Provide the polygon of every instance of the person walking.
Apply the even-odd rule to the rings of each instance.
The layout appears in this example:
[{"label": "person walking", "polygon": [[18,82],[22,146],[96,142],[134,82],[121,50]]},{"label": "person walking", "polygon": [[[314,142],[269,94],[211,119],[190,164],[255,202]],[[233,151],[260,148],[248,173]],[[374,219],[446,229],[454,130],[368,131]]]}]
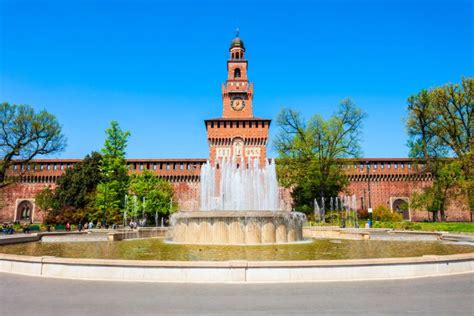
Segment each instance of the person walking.
[{"label": "person walking", "polygon": [[80,233],[81,232],[83,228],[82,222],[80,221],[78,225],[78,229]]},{"label": "person walking", "polygon": [[66,227],[66,231],[69,231],[67,232],[71,231],[71,226],[69,222],[67,222]]}]

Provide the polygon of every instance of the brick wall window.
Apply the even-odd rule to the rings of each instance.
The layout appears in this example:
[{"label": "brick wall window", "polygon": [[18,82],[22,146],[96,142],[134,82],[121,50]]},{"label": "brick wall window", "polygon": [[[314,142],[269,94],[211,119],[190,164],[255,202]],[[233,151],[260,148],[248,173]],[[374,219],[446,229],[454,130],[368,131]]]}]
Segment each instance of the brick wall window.
[{"label": "brick wall window", "polygon": [[166,164],[166,170],[170,170],[170,164],[168,164],[170,163]]},{"label": "brick wall window", "polygon": [[156,162],[154,165],[153,163],[153,170],[156,170],[157,168]]},{"label": "brick wall window", "polygon": [[394,169],[397,169],[398,168],[398,164],[396,162],[394,165]]},{"label": "brick wall window", "polygon": [[51,170],[51,165],[48,164],[47,166],[47,170]]},{"label": "brick wall window", "polygon": [[145,165],[141,164],[139,166],[140,170],[143,170],[144,166]]}]

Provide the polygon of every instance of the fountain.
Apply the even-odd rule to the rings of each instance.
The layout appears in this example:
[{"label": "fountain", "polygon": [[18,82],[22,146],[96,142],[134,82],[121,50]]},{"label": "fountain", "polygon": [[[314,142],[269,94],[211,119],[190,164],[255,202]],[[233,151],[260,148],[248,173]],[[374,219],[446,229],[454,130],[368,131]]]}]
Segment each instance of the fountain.
[{"label": "fountain", "polygon": [[218,167],[208,162],[201,167],[201,211],[195,212],[180,212],[172,216],[171,223],[173,228],[171,233],[172,241],[180,243],[197,244],[263,244],[296,242],[303,240],[302,226],[306,219],[305,215],[301,213],[281,211],[279,207],[279,191],[274,161],[267,161],[264,167],[260,167],[258,159],[250,160],[247,165],[243,160],[221,160]]}]

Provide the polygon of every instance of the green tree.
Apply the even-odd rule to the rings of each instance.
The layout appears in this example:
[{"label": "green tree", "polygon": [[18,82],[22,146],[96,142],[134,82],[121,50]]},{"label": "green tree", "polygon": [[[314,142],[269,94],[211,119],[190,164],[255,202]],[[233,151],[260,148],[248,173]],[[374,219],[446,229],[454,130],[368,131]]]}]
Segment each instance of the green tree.
[{"label": "green tree", "polygon": [[460,186],[459,186],[463,178],[461,168],[459,161],[453,160],[455,161],[443,162],[436,169],[436,177],[434,180],[432,185],[419,192],[416,192],[412,195],[410,205],[416,209],[426,209],[427,211],[432,213],[432,220],[436,221],[439,213],[441,216],[441,220],[446,221],[446,216],[445,212],[447,208],[448,204],[451,199],[455,199],[459,197]]},{"label": "green tree", "polygon": [[366,114],[349,99],[345,99],[340,104],[336,113],[326,120],[321,115],[315,115],[306,122],[297,111],[289,109],[282,109],[277,118],[277,123],[279,130],[275,143],[279,156],[277,167],[280,181],[283,186],[293,188],[293,197],[296,209],[303,211],[308,211],[312,208],[314,199],[324,197],[335,196],[344,189],[348,181],[340,169],[340,158],[354,158],[360,156],[361,152],[360,141],[362,126]]},{"label": "green tree", "polygon": [[[174,191],[172,185],[168,182],[156,176],[149,171],[145,171],[141,174],[136,174],[131,176],[129,184],[129,196],[136,196],[140,209],[145,209],[147,220],[154,219],[156,211],[160,217],[165,217],[170,215],[170,212],[173,212],[177,210],[177,204],[173,200]],[[137,214],[140,218],[140,214]]]},{"label": "green tree", "polygon": [[45,215],[44,218],[44,222],[49,223],[53,223],[56,222],[49,217],[52,213],[57,207],[55,203],[56,202],[54,193],[54,189],[53,191],[50,186],[48,186],[44,188],[35,196],[35,202],[42,210]]},{"label": "green tree", "polygon": [[128,139],[131,133],[122,130],[117,121],[112,121],[110,127],[106,131],[107,136],[105,141],[104,146],[101,150],[102,158],[100,165],[100,174],[103,180],[97,187],[97,192],[95,201],[97,211],[94,215],[95,218],[103,220],[107,222],[120,222],[121,218],[121,210],[123,209],[125,193],[127,193],[128,179],[128,174],[127,163],[125,158]]},{"label": "green tree", "polygon": [[0,103],[0,188],[7,186],[13,181],[8,177],[7,172],[13,164],[14,160],[20,160],[26,164],[38,155],[47,155],[60,152],[66,147],[66,141],[61,131],[61,127],[55,116],[45,111],[35,112],[31,106],[25,105],[11,105],[8,103]]},{"label": "green tree", "polygon": [[46,188],[35,198],[46,201],[44,205],[39,205],[42,209],[47,210],[46,220],[50,223],[54,223],[77,222],[81,220],[96,219],[93,215],[95,211],[95,199],[96,187],[102,180],[99,168],[102,159],[100,154],[96,152],[92,152],[91,154],[86,156],[82,161],[78,163],[72,168],[67,169],[63,175],[59,177],[56,188],[53,192],[50,188]]},{"label": "green tree", "polygon": [[[424,172],[433,175],[433,188],[426,188],[425,201],[431,201],[429,208],[432,212],[440,212],[443,220],[446,218],[444,212],[450,191],[462,190],[468,198],[471,211],[474,211],[474,177],[473,173],[474,115],[474,78],[462,78],[461,84],[448,84],[428,90],[424,90],[408,98],[408,117],[406,122],[409,138],[408,144],[410,149],[410,156],[419,159],[419,163],[425,165]],[[454,158],[455,161],[452,165],[452,160],[445,158]],[[414,196],[419,200],[424,200],[419,196]],[[459,168],[460,174],[454,172]]]}]

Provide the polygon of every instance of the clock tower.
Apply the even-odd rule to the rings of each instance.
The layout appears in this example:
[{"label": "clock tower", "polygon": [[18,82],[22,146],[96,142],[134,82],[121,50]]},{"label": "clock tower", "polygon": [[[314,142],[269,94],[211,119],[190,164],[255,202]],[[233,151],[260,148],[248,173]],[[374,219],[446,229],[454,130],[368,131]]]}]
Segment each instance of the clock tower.
[{"label": "clock tower", "polygon": [[246,58],[246,51],[244,43],[237,32],[236,37],[232,40],[229,51],[229,58],[227,61],[227,79],[222,85],[222,104],[223,108],[222,117],[218,118],[205,120],[209,147],[210,149],[210,161],[213,166],[224,160],[231,160],[238,163],[242,162],[247,164],[251,161],[258,160],[261,166],[266,165],[266,148],[268,141],[268,134],[271,120],[253,117],[253,84],[248,81],[248,62]]},{"label": "clock tower", "polygon": [[249,83],[248,76],[248,62],[245,58],[245,49],[244,42],[238,37],[238,30],[236,36],[231,43],[229,53],[229,58],[227,62],[227,78],[226,82],[222,84],[223,116],[225,118],[249,118],[253,117],[252,109],[253,93],[253,84]]}]

